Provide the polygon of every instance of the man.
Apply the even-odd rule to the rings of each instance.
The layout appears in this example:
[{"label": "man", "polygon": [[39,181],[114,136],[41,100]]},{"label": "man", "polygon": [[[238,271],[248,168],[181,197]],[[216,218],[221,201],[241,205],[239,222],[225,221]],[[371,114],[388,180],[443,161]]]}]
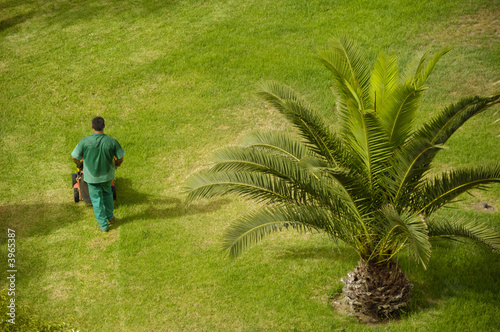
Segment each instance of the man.
[{"label": "man", "polygon": [[[71,154],[74,162],[79,167],[81,167],[81,160],[84,160],[83,164],[84,180],[88,185],[89,194],[93,207],[95,216],[102,232],[109,232],[109,226],[114,222],[115,218],[113,213],[114,205],[111,184],[114,177],[115,167],[119,167],[122,163],[125,152],[116,139],[104,134],[105,123],[103,117],[95,117],[92,121],[93,134],[82,139],[77,145]],[[114,157],[116,159],[113,163]]]}]

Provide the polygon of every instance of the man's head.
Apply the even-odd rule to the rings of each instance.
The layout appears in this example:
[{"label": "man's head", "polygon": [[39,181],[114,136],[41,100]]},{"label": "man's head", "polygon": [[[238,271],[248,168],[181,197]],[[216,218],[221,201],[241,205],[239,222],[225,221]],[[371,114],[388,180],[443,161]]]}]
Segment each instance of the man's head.
[{"label": "man's head", "polygon": [[99,116],[92,119],[92,128],[96,131],[103,131],[104,127],[105,127],[105,123],[103,118]]}]

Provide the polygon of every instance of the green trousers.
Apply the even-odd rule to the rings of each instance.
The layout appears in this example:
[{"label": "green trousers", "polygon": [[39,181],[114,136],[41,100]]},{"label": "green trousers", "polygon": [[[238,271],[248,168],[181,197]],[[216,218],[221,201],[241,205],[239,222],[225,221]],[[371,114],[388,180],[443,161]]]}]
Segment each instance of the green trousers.
[{"label": "green trousers", "polygon": [[100,227],[103,231],[109,231],[109,226],[108,222],[113,216],[113,212],[114,206],[113,195],[111,187],[112,180],[108,182],[93,184],[88,183],[89,195],[92,202],[93,207],[95,216],[98,223]]}]

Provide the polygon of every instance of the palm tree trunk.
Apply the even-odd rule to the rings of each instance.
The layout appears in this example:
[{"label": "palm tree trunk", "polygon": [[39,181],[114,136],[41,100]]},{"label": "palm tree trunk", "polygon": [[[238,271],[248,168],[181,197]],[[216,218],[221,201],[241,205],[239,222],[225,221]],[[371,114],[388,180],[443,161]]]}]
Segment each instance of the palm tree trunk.
[{"label": "palm tree trunk", "polygon": [[355,268],[353,272],[348,273],[348,277],[340,280],[346,285],[343,289],[345,300],[356,317],[363,321],[376,321],[397,315],[400,309],[407,305],[411,298],[411,292],[413,285],[409,281],[399,265],[395,262],[391,261],[386,265],[369,265],[361,260]]}]

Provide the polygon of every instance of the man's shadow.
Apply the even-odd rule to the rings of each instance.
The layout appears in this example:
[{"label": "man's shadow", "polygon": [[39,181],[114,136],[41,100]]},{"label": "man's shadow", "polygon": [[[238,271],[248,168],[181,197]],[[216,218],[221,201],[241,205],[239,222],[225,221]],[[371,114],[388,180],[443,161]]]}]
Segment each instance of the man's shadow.
[{"label": "man's shadow", "polygon": [[[89,218],[88,223],[98,228],[92,210],[92,206],[88,205],[83,202],[74,203],[72,190],[69,186],[67,200],[54,203],[43,202],[15,203],[0,205],[0,217],[1,225],[5,230],[0,236],[0,245],[7,243],[7,228],[15,229],[17,234],[22,238],[41,236],[47,235],[84,218]],[[121,206],[126,207],[140,206],[140,212],[129,214],[125,214],[117,220],[115,227],[135,221],[160,219],[171,219],[185,215],[202,214],[216,211],[229,202],[227,199],[213,200],[203,203],[192,203],[188,205],[180,198],[172,197],[158,198],[153,195],[136,190],[132,181],[126,178],[116,178],[116,184],[117,198],[115,202],[115,207],[118,213]]]},{"label": "man's shadow", "polygon": [[116,209],[120,206],[125,206],[138,205],[143,204],[150,200],[150,195],[136,190],[133,183],[130,179],[120,177],[115,179],[116,196],[115,207]]}]

